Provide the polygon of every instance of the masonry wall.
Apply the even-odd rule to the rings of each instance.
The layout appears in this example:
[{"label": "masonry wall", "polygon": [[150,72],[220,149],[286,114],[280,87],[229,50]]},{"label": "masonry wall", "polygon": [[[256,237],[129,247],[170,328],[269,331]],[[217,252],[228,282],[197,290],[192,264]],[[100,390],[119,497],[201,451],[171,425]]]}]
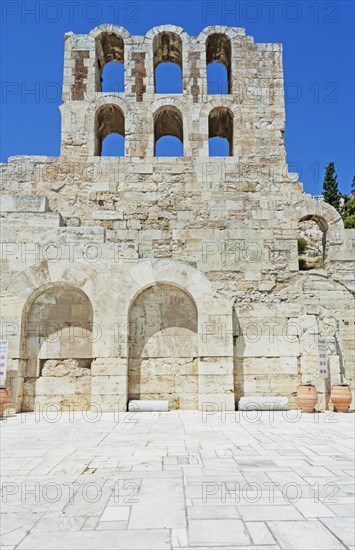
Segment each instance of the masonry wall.
[{"label": "masonry wall", "polygon": [[[344,378],[351,384],[354,376],[354,230],[345,230],[338,212],[322,201],[303,193],[297,174],[289,173],[285,162],[283,85],[281,45],[257,44],[241,29],[207,28],[197,37],[189,37],[180,27],[153,28],[145,37],[131,37],[126,30],[107,25],[94,30],[88,35],[66,35],[62,115],[62,144],[60,157],[12,157],[2,167],[2,263],[4,272],[2,317],[3,337],[9,340],[9,382],[19,411],[52,402],[61,408],[99,406],[106,410],[125,409],[129,398],[169,398],[171,408],[201,408],[207,401],[233,410],[242,395],[285,395],[294,401],[298,383],[313,380],[320,393],[319,408],[327,407],[330,385]],[[169,95],[154,94],[154,40],[162,31],[179,35],[182,44],[183,94]],[[232,45],[231,94],[208,96],[206,86],[206,39],[216,33],[226,33]],[[119,35],[124,43],[125,93],[108,94],[99,91],[98,61],[103,55],[101,46],[104,33]],[[184,156],[180,158],[154,157],[154,116],[161,108],[178,108],[183,120]],[[110,105],[125,116],[125,158],[101,157],[98,153],[97,111]],[[317,222],[325,233],[324,261],[319,269],[300,271],[297,244],[299,221],[311,218]],[[231,157],[208,158],[208,121],[211,110],[224,107],[233,112],[233,146]],[[65,323],[60,329],[59,340],[74,339],[81,350],[78,354],[71,347],[47,354],[49,335],[36,332],[32,346],[29,325],[35,319]],[[326,340],[330,377],[326,384],[318,375],[318,340]],[[61,292],[66,296],[81,296],[86,306],[76,304],[74,321]],[[41,300],[53,302],[49,319]],[[176,323],[163,327],[170,310]],[[174,302],[183,305],[174,312]]]}]

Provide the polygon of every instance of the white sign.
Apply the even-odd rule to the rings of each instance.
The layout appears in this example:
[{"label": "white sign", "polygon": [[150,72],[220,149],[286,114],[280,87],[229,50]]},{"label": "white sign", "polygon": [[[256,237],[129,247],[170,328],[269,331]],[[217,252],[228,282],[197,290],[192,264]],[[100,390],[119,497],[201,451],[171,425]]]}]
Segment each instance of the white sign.
[{"label": "white sign", "polygon": [[326,351],[326,344],[323,342],[319,342],[318,347],[318,358],[319,374],[320,378],[328,378],[328,365]]},{"label": "white sign", "polygon": [[8,351],[8,341],[4,340],[0,340],[0,381],[1,383],[5,383],[6,377],[7,359]]}]

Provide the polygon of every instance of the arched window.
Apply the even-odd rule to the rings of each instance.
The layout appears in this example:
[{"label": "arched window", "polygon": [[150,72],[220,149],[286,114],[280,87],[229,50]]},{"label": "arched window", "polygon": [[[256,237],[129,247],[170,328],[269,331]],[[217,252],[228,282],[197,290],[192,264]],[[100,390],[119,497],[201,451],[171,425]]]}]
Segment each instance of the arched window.
[{"label": "arched window", "polygon": [[231,110],[225,107],[217,107],[212,109],[209,115],[209,156],[233,156],[233,116]]},{"label": "arched window", "polygon": [[115,61],[113,61],[106,64],[103,69],[102,74],[102,92],[124,92],[124,67],[123,63],[119,63]]},{"label": "arched window", "polygon": [[[99,108],[96,113],[95,126],[95,156],[101,156],[105,154],[111,156],[124,156],[124,145],[121,144],[124,140],[125,132],[125,122],[123,113],[117,105],[110,104],[104,105]],[[112,134],[117,134],[121,137],[120,144],[116,143],[117,147],[117,152],[115,155],[112,149],[112,137],[106,146],[103,145],[104,140]],[[107,153],[106,147],[108,146],[109,148]]]},{"label": "arched window", "polygon": [[183,124],[181,112],[176,107],[170,106],[163,106],[155,113],[154,122],[154,141],[155,145],[154,156],[183,156]]},{"label": "arched window", "polygon": [[231,93],[231,44],[229,39],[226,35],[219,33],[214,33],[207,38],[206,47],[207,82],[207,89],[209,94],[227,94]]},{"label": "arched window", "polygon": [[298,223],[297,232],[298,256],[300,270],[307,270],[321,268],[323,267],[325,258],[326,232],[328,227],[325,219],[316,215],[308,215],[301,218]]},{"label": "arched window", "polygon": [[96,38],[96,60],[97,64],[96,87],[97,91],[102,92],[124,92],[124,43],[121,37],[113,33],[103,33]]},{"label": "arched window", "polygon": [[170,32],[163,32],[155,36],[153,43],[154,74],[155,93],[182,93],[182,44],[181,39],[177,34]]},{"label": "arched window", "polygon": [[125,142],[124,136],[120,135],[116,133],[111,133],[105,138],[102,143],[101,156],[113,156],[115,157],[120,156],[124,156],[124,152]]}]

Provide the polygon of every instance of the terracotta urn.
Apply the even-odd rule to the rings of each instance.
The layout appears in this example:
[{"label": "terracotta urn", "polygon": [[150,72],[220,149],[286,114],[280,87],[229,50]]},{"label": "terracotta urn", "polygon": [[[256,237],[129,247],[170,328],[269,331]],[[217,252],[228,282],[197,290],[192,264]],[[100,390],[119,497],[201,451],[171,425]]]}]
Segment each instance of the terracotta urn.
[{"label": "terracotta urn", "polygon": [[3,416],[4,411],[5,411],[8,404],[10,400],[9,395],[8,389],[4,386],[0,386],[0,418],[4,417]]},{"label": "terracotta urn", "polygon": [[341,384],[337,385],[333,385],[331,389],[331,400],[337,413],[338,412],[344,413],[348,411],[349,406],[352,401],[352,397],[349,385],[345,384]]},{"label": "terracotta urn", "polygon": [[307,412],[310,413],[314,412],[314,409],[318,399],[317,391],[315,385],[309,384],[300,384],[297,389],[297,399],[300,406],[303,412]]}]

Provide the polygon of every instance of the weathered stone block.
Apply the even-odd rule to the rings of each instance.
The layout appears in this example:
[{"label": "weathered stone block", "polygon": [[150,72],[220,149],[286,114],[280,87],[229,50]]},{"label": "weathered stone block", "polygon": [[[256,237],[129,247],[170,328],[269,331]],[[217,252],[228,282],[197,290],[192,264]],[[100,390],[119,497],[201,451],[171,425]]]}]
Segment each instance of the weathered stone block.
[{"label": "weathered stone block", "polygon": [[112,358],[108,357],[106,358],[98,358],[93,360],[91,370],[93,376],[102,376],[106,375],[121,376],[127,376],[127,359],[123,358]]},{"label": "weathered stone block", "polygon": [[118,376],[112,375],[110,376],[92,376],[92,395],[106,395],[125,394],[127,391],[127,378],[124,376]]},{"label": "weathered stone block", "polygon": [[31,213],[48,212],[48,199],[46,196],[14,195],[8,195],[2,194],[0,197],[0,212],[13,213]]},{"label": "weathered stone block", "polygon": [[199,364],[198,371],[200,375],[232,375],[234,368],[233,362],[233,358],[229,357],[209,358],[204,357],[200,359]]},{"label": "weathered stone block", "polygon": [[232,375],[199,375],[199,388],[201,393],[205,394],[209,394],[226,393],[233,392],[233,379]]},{"label": "weathered stone block", "polygon": [[52,377],[49,376],[45,377],[41,377],[37,380],[35,388],[36,395],[40,395],[44,396],[48,395],[75,394],[76,392],[76,377],[62,376],[64,377]]}]

